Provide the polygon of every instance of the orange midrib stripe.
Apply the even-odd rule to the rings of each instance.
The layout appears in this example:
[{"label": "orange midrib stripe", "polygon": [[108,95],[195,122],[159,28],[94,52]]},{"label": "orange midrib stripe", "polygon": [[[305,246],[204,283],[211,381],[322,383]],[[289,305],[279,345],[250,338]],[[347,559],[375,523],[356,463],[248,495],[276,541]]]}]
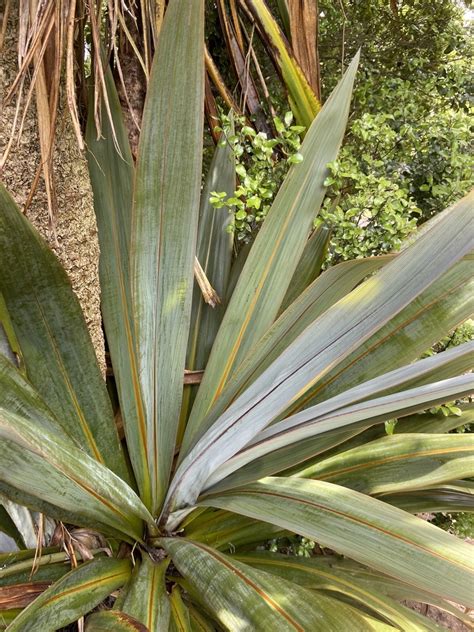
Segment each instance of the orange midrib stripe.
[{"label": "orange midrib stripe", "polygon": [[234,573],[257,593],[271,608],[275,610],[284,618],[299,632],[306,632],[277,602],[276,602],[262,589],[257,586],[254,582],[241,571],[227,560],[218,555],[216,551],[196,542],[192,542],[193,545],[205,551],[223,565]]},{"label": "orange midrib stripe", "polygon": [[[382,600],[362,588],[347,581],[342,578],[312,567],[307,567],[303,567],[304,571],[305,572],[330,579],[333,583],[345,585],[355,593],[362,595],[366,598],[373,600],[377,604],[381,605],[389,611],[394,613],[400,618],[400,614],[389,605]],[[282,563],[275,560],[268,560],[264,558],[255,558],[253,560],[259,561],[264,565],[293,568],[300,571],[302,567],[300,567],[294,563],[288,562]]]},{"label": "orange midrib stripe", "polygon": [[147,608],[147,627],[150,631],[154,630],[154,625],[155,604],[154,600],[155,594],[155,589],[157,577],[156,568],[153,568],[151,576],[151,581],[149,587],[149,594]]},{"label": "orange midrib stripe", "polygon": [[118,241],[116,222],[112,221],[112,226],[113,240],[116,257],[119,262],[119,272],[118,276],[123,310],[123,314],[127,344],[129,352],[130,366],[132,377],[132,386],[137,407],[137,413],[139,433],[143,447],[142,451],[147,465],[148,463],[148,457],[146,449],[146,432],[145,419],[139,383],[138,382],[138,372],[136,362],[135,350],[131,331],[130,320],[131,316],[129,312],[125,289],[124,279],[123,279],[121,262],[122,256]]},{"label": "orange midrib stripe", "polygon": [[464,447],[452,448],[442,448],[430,450],[423,452],[419,452],[405,453],[400,455],[396,455],[379,459],[369,462],[362,463],[332,471],[321,475],[316,474],[318,480],[325,480],[341,474],[368,468],[374,467],[388,463],[411,458],[425,458],[423,457],[445,454],[465,452],[474,452],[474,446],[462,446]]},{"label": "orange midrib stripe", "polygon": [[128,575],[125,571],[120,571],[120,572],[113,574],[99,580],[92,580],[90,581],[63,591],[56,595],[51,596],[49,599],[44,602],[43,607],[44,607],[52,603],[69,595],[84,591],[90,588],[94,588],[106,584],[110,581],[123,576],[125,581]]},{"label": "orange midrib stripe", "polygon": [[60,353],[57,347],[56,341],[49,328],[40,302],[35,293],[34,297],[41,315],[46,330],[47,330],[52,348],[57,360],[60,371],[67,387],[67,391],[70,397],[73,406],[76,411],[80,426],[91,450],[96,460],[103,464],[105,463],[93,436],[77,399],[76,394],[71,384]]},{"label": "orange midrib stripe", "polygon": [[[425,548],[425,547],[406,538],[366,521],[341,511],[329,508],[315,502],[289,496],[277,492],[263,491],[255,491],[242,489],[237,493],[240,495],[265,495],[280,498],[291,502],[295,502],[314,507],[327,513],[338,515],[353,522],[364,525],[391,537],[402,541],[431,555],[472,572],[471,568],[457,561],[454,561],[438,553]],[[220,496],[232,495],[232,492],[221,492]],[[262,518],[256,518],[257,520]]]},{"label": "orange midrib stripe", "polygon": [[268,277],[269,271],[276,256],[278,248],[282,241],[289,223],[293,220],[295,210],[300,200],[301,192],[304,188],[312,170],[309,167],[293,203],[290,208],[281,227],[270,257],[266,265],[255,292],[250,303],[245,317],[233,346],[228,356],[228,360],[222,372],[222,376],[209,403],[207,410],[208,412],[222,391],[224,387],[235,360],[237,354],[243,337],[254,312],[256,304],[260,297],[262,288]]},{"label": "orange midrib stripe", "polygon": [[[432,307],[452,294],[464,284],[464,282],[459,284],[455,287],[441,295],[439,295],[431,302],[423,306],[414,314],[411,317],[399,324],[399,326],[392,330],[384,337],[374,343],[356,357],[348,364],[342,367],[339,372],[332,376],[326,382],[322,382],[318,387],[309,393],[299,401],[295,402],[285,413],[286,417],[302,409],[307,402],[312,400],[318,393],[337,379],[341,375],[359,361],[384,344],[387,340],[413,322]],[[384,327],[394,320],[392,319],[372,334],[373,336]],[[407,308],[411,305],[412,302],[403,309]],[[413,299],[416,300],[420,295]],[[357,351],[352,352],[357,354]]]}]

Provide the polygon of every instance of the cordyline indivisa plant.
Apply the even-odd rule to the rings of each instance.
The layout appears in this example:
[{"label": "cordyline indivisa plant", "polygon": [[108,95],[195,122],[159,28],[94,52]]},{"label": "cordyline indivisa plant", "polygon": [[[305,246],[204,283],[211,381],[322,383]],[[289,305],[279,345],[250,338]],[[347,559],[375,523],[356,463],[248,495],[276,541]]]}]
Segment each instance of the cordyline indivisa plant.
[{"label": "cordyline indivisa plant", "polygon": [[[11,631],[55,630],[77,621],[88,631],[234,630],[434,630],[431,621],[400,604],[405,599],[431,604],[466,618],[451,602],[473,607],[473,559],[468,545],[416,516],[417,512],[472,510],[473,436],[448,432],[461,423],[457,418],[422,413],[425,409],[466,396],[473,390],[471,342],[420,360],[426,350],[473,313],[471,195],[427,224],[399,254],[345,262],[326,270],[308,285],[304,262],[313,220],[323,198],[327,164],[336,158],[347,120],[358,59],[354,60],[307,132],[301,150],[303,162],[292,166],[247,256],[239,255],[232,267],[233,237],[226,229],[230,214],[209,205],[210,192],[235,190],[233,158],[227,146],[218,146],[201,195],[201,167],[203,124],[203,1],[171,0],[165,16],[148,89],[137,164],[135,169],[112,78],[107,79],[111,119],[105,118],[99,139],[92,115],[86,132],[101,250],[100,269],[103,318],[117,389],[124,436],[120,438],[113,411],[116,406],[103,381],[80,309],[62,267],[3,188],[0,194],[0,281],[4,351],[0,357],[0,456],[1,530],[16,536],[21,550],[0,556],[0,625]],[[267,541],[296,535],[316,541],[326,554],[307,558],[268,552]],[[20,532],[30,511],[40,512],[39,526],[57,525],[52,545],[42,550],[21,541]],[[192,276],[196,257],[223,301],[214,309],[205,303]],[[182,385],[188,369],[205,369],[200,386]],[[399,419],[392,434],[386,434],[384,422]]]}]

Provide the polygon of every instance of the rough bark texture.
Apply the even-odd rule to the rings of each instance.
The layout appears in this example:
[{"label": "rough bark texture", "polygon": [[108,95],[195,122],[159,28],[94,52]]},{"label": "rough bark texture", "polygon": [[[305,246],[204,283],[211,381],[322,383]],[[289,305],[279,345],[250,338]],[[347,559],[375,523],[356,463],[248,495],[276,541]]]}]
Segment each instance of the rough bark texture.
[{"label": "rough bark texture", "polygon": [[[120,57],[125,87],[128,98],[128,104],[124,89],[120,81],[116,80],[119,96],[121,102],[125,125],[128,131],[130,144],[133,157],[136,159],[138,151],[139,137],[139,130],[134,122],[141,126],[146,91],[146,80],[141,67],[133,51],[127,49],[121,52]],[[133,117],[130,110],[130,106],[133,112]]]},{"label": "rough bark texture", "polygon": [[[54,174],[57,196],[57,208],[55,220],[57,245],[50,233],[45,189],[42,178],[26,215],[54,250],[68,274],[74,290],[80,301],[101,368],[105,371],[104,341],[100,314],[100,291],[98,279],[98,264],[99,250],[93,205],[93,200],[86,162],[78,148],[65,102],[65,92],[63,92],[58,120],[58,130],[54,156]],[[40,161],[40,153],[35,104],[33,99],[19,144],[14,144],[8,161],[0,176],[19,206],[23,208]],[[17,73],[17,9],[14,2],[9,19],[4,47],[0,54],[0,155],[4,151],[10,136],[15,109],[14,102],[4,107],[2,100]]]}]

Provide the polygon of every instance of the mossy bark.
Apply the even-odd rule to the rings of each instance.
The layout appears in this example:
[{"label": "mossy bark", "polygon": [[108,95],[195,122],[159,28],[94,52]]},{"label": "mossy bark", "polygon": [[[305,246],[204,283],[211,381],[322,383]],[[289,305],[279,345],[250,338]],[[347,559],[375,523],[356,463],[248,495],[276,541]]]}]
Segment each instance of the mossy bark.
[{"label": "mossy bark", "polygon": [[[93,205],[93,200],[86,160],[79,150],[67,109],[65,90],[62,90],[57,122],[57,133],[53,161],[54,177],[57,199],[57,207],[54,220],[57,243],[50,229],[46,193],[42,177],[26,215],[48,242],[62,263],[71,281],[74,290],[80,301],[101,368],[105,371],[104,343],[100,307],[100,290],[98,278],[98,267],[99,249]],[[0,176],[19,206],[23,209],[41,159],[35,103],[33,98],[19,142],[15,142],[7,162]],[[14,1],[9,18],[3,50],[0,55],[0,155],[4,150],[10,137],[15,111],[15,103],[3,104],[3,99],[17,72],[17,42],[18,10]]]}]

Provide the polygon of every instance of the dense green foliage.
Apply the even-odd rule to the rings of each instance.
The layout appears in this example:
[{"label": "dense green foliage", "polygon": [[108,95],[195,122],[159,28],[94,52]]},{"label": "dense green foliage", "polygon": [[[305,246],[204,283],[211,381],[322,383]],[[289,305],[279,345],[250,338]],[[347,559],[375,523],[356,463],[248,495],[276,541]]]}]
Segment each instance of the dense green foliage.
[{"label": "dense green foliage", "polygon": [[[340,77],[341,69],[360,46],[361,50],[361,71],[354,93],[354,109],[344,144],[337,161],[330,165],[329,190],[316,224],[326,223],[333,228],[330,257],[334,261],[395,251],[416,226],[462,197],[474,184],[471,135],[472,123],[470,60],[473,50],[472,30],[463,22],[463,13],[454,2],[418,0],[405,1],[396,15],[388,3],[381,0],[343,3],[327,0],[320,3],[319,46],[324,99]],[[288,168],[288,154],[298,150],[298,131],[276,119],[273,139],[262,133],[256,134],[242,119],[236,118],[236,132],[226,134],[238,160],[241,182],[234,197],[227,199],[227,206],[235,205],[235,226],[238,238],[247,241],[253,230],[257,229]],[[263,52],[260,58],[273,91],[272,100],[282,120],[287,106],[274,72]],[[214,33],[219,28],[211,19],[209,28],[214,53],[230,76],[231,72]],[[212,200],[218,208],[224,205],[222,193]],[[228,117],[222,116],[221,127],[228,131]],[[274,12],[278,16],[277,3],[273,3]],[[289,138],[289,130],[296,132]]]},{"label": "dense green foliage", "polygon": [[291,164],[296,164],[304,159],[298,151],[301,144],[301,135],[305,128],[294,124],[291,110],[281,119],[276,116],[273,120],[275,135],[270,138],[263,132],[256,132],[254,128],[248,125],[243,117],[221,115],[220,125],[215,130],[221,133],[220,145],[228,145],[234,156],[236,165],[235,169],[239,184],[233,195],[229,196],[222,192],[212,192],[210,201],[216,210],[225,207],[233,214],[233,220],[227,229],[235,233],[238,240],[248,242],[253,231],[257,229],[264,219],[283,180]]},{"label": "dense green foliage", "polygon": [[420,223],[460,198],[472,187],[474,180],[470,150],[472,108],[469,98],[471,85],[470,64],[473,42],[472,33],[463,22],[463,12],[451,1],[406,0],[395,15],[387,1],[340,2],[320,1],[320,49],[323,83],[326,91],[333,85],[340,72],[341,63],[361,47],[361,75],[354,92],[354,112],[344,146],[336,163],[332,165],[328,197],[321,217],[335,226],[332,242],[334,259],[345,259],[390,251],[399,247],[402,239]]}]

